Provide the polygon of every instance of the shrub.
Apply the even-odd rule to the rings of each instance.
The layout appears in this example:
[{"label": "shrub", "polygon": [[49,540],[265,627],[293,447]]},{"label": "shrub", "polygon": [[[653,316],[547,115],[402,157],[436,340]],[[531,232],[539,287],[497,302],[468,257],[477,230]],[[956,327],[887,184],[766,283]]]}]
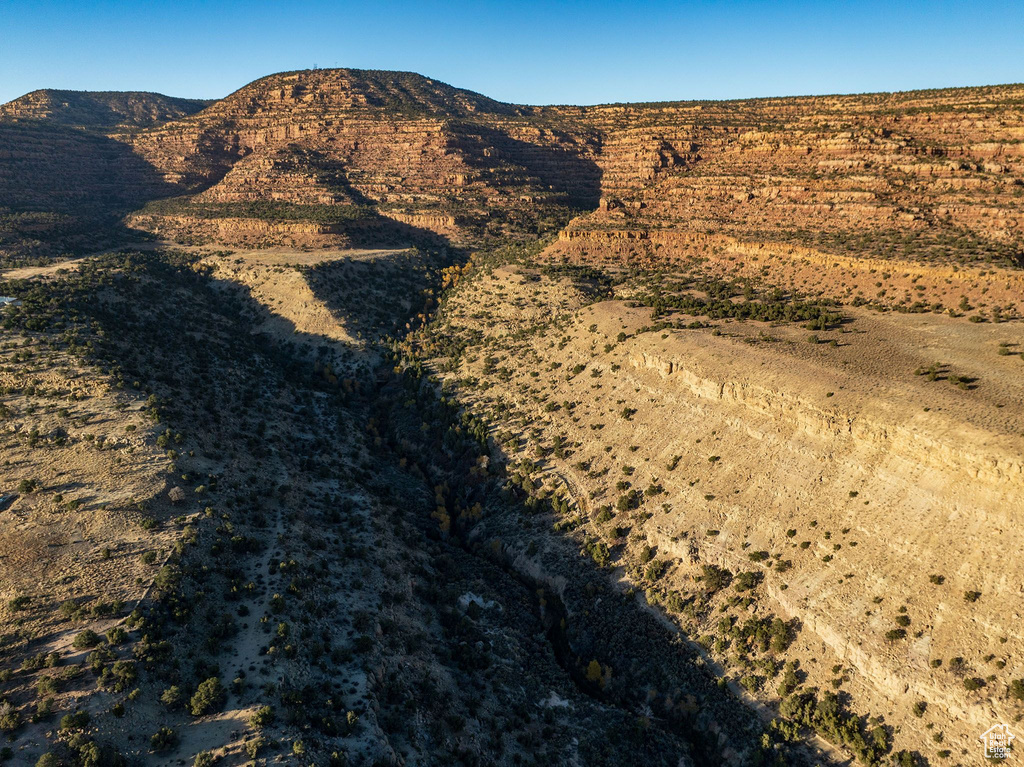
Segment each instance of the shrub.
[{"label": "shrub", "polygon": [[90,629],[86,629],[79,633],[73,640],[73,647],[77,649],[85,649],[94,647],[98,645],[100,641],[100,636],[95,632]]},{"label": "shrub", "polygon": [[609,563],[611,555],[610,551],[605,543],[601,541],[591,541],[586,545],[585,549],[595,563],[599,567],[604,567]]},{"label": "shrub", "polygon": [[762,578],[761,573],[748,572],[740,572],[736,577],[733,583],[734,589],[739,592],[747,591],[756,587]]},{"label": "shrub", "polygon": [[171,591],[176,587],[179,579],[179,574],[177,570],[171,566],[165,565],[158,571],[153,584],[159,589],[163,591]]},{"label": "shrub", "polygon": [[127,689],[136,681],[138,674],[134,662],[124,660],[120,660],[113,663],[111,667],[103,670],[100,681],[101,686],[107,689],[111,689],[117,692],[121,692]]},{"label": "shrub", "polygon": [[618,511],[622,512],[638,508],[640,504],[640,494],[634,489],[620,496],[616,503],[616,507]]},{"label": "shrub", "polygon": [[219,709],[225,698],[225,692],[218,677],[210,677],[201,683],[190,700],[189,709],[193,716],[201,716],[209,712]]},{"label": "shrub", "polygon": [[964,592],[964,599],[966,602],[973,603],[977,601],[981,596],[981,592],[968,590]]},{"label": "shrub", "polygon": [[782,681],[778,689],[778,693],[780,697],[784,698],[791,694],[800,683],[799,677],[797,673],[797,666],[795,661],[788,661],[785,665],[785,669]]},{"label": "shrub", "polygon": [[1019,700],[1024,700],[1024,679],[1016,679],[1011,682],[1009,686],[1009,693],[1012,698]]},{"label": "shrub", "polygon": [[79,711],[74,713],[65,715],[60,721],[59,730],[64,731],[83,729],[90,723],[90,716],[88,711]]},{"label": "shrub", "polygon": [[745,675],[740,679],[740,683],[747,691],[754,692],[761,688],[763,684],[763,677],[752,675]]},{"label": "shrub", "polygon": [[151,738],[151,746],[154,751],[159,752],[172,748],[178,742],[178,735],[172,728],[164,726],[160,728]]},{"label": "shrub", "polygon": [[782,653],[787,649],[792,640],[790,628],[784,621],[777,617],[771,621],[770,630],[770,649],[776,653]]},{"label": "shrub", "polygon": [[39,677],[36,687],[38,696],[43,697],[54,695],[57,691],[57,685],[55,681],[52,677],[44,675],[44,676]]},{"label": "shrub", "polygon": [[273,723],[275,716],[275,712],[272,706],[266,705],[256,710],[249,719],[251,726],[258,729],[268,726]]},{"label": "shrub", "polygon": [[968,677],[963,680],[963,683],[966,690],[971,691],[979,690],[985,686],[985,682],[983,679],[976,677]]},{"label": "shrub", "polygon": [[732,573],[727,569],[718,567],[714,565],[704,565],[702,569],[702,580],[706,591],[713,593],[718,591],[728,586],[732,579]]},{"label": "shrub", "polygon": [[21,716],[19,711],[15,706],[6,701],[0,705],[0,731],[10,734],[19,728],[21,724]]},{"label": "shrub", "polygon": [[262,749],[267,743],[265,738],[257,736],[246,743],[245,748],[246,752],[251,759],[255,760]]},{"label": "shrub", "polygon": [[646,578],[651,581],[655,581],[659,579],[666,569],[665,563],[659,560],[653,560],[648,565],[646,571]]}]

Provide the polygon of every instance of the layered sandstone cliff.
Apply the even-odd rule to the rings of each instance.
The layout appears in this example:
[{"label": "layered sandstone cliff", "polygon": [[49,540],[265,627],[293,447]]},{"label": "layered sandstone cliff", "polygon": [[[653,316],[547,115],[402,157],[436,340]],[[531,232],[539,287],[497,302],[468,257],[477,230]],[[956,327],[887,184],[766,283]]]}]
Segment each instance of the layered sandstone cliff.
[{"label": "layered sandstone cliff", "polygon": [[[72,117],[92,113],[74,99],[36,93],[4,106],[1,119],[40,117],[46,122],[108,125],[109,140],[141,163],[134,178],[122,186],[138,206],[155,197],[184,196],[179,212],[161,211],[160,232],[187,231],[189,218],[245,218],[224,207],[211,216],[208,203],[281,201],[310,206],[309,219],[346,218],[345,206],[364,205],[407,222],[416,217],[436,233],[460,239],[527,234],[564,225],[562,256],[584,260],[602,254],[611,240],[615,257],[658,260],[686,239],[685,254],[715,259],[718,247],[693,247],[695,235],[725,235],[740,243],[809,249],[822,254],[952,267],[1020,268],[1023,233],[1018,208],[1024,192],[1024,114],[1020,108],[1021,86],[1008,86],[852,96],[546,108],[505,104],[413,74],[342,69],[283,73],[260,79],[197,113],[185,114],[199,105],[101,94],[90,97],[118,118]],[[42,180],[0,183],[3,203],[16,209],[25,190],[28,200],[53,194],[52,175],[75,166],[82,151],[51,142]],[[95,187],[86,177],[72,184],[87,197]],[[0,149],[16,152],[14,136],[0,139]],[[618,246],[666,237],[651,247]]]}]

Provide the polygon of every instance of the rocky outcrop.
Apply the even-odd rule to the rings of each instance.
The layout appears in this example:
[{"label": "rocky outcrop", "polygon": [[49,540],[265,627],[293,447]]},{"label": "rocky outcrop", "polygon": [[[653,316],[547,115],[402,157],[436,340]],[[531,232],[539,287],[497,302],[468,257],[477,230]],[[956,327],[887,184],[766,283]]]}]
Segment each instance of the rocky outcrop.
[{"label": "rocky outcrop", "polygon": [[[423,220],[430,230],[457,239],[528,234],[564,226],[560,255],[592,260],[606,255],[659,262],[685,239],[687,252],[715,261],[722,253],[716,237],[728,237],[730,257],[753,257],[746,246],[809,252],[886,265],[909,262],[938,268],[1019,269],[1024,236],[1018,208],[1024,182],[1022,87],[1015,86],[853,96],[581,107],[535,107],[505,104],[413,74],[341,69],[283,73],[263,78],[192,115],[200,103],[178,104],[132,94],[93,94],[86,104],[103,104],[114,116],[85,118],[81,100],[34,93],[4,107],[8,115],[44,117],[31,123],[77,122],[106,127],[108,138],[139,159],[158,188],[128,182],[140,204],[159,195],[189,195],[188,204],[271,201],[327,207],[363,205],[406,222]],[[54,187],[28,178],[19,182],[36,195]],[[51,150],[56,170],[66,163],[59,143]],[[10,182],[0,182],[0,197],[15,197]],[[905,303],[905,294],[888,292],[886,303]],[[864,287],[858,287],[865,299],[881,298]],[[704,247],[695,247],[698,236],[710,238]],[[75,184],[88,197],[89,185]]]},{"label": "rocky outcrop", "polygon": [[[650,307],[631,303],[629,282],[615,288],[624,300],[594,301],[565,272],[523,268],[490,271],[476,281],[468,279],[446,303],[435,345],[423,344],[462,405],[488,418],[517,486],[530,469],[533,490],[560,501],[555,526],[575,531],[581,552],[615,568],[624,585],[642,589],[692,638],[699,638],[733,682],[760,673],[731,629],[751,618],[780,617],[794,627],[793,643],[775,659],[799,662],[806,687],[843,692],[860,715],[884,717],[897,746],[931,755],[945,748],[969,748],[991,721],[1010,720],[1020,713],[1011,687],[1022,675],[1024,593],[1017,553],[1024,505],[1024,446],[1019,429],[1022,395],[1019,357],[1020,323],[970,323],[929,313],[909,316],[845,307],[846,322],[812,337],[800,325],[706,318],[714,328],[676,312],[652,328]],[[728,568],[736,579],[707,604],[705,564]],[[758,698],[777,703],[778,680],[769,672]],[[472,339],[452,370],[449,339]],[[941,730],[945,746],[930,738]]]},{"label": "rocky outcrop", "polygon": [[492,224],[500,230],[509,218],[529,219],[553,206],[595,206],[600,174],[592,159],[596,139],[587,131],[546,130],[530,120],[531,108],[505,105],[413,75],[333,70],[277,75],[258,81],[196,116],[144,134],[125,138],[172,184],[200,193],[195,201],[282,200],[306,204],[330,205],[355,203],[376,206],[383,213],[408,222],[416,218],[429,222],[432,231],[480,230]]},{"label": "rocky outcrop", "polygon": [[52,124],[99,129],[124,128],[145,128],[194,114],[213,102],[204,100],[169,97],[161,94],[142,92],[95,92],[45,89],[34,91],[0,106],[0,120],[16,121],[27,120],[43,120]]},{"label": "rocky outcrop", "polygon": [[1000,317],[1024,316],[1024,271],[1010,266],[974,266],[964,263],[923,260],[906,255],[898,259],[830,253],[821,248],[783,242],[745,240],[735,236],[691,230],[681,226],[669,228],[589,228],[579,218],[559,233],[558,241],[546,251],[549,257],[581,264],[595,263],[649,265],[683,264],[699,258],[708,269],[725,278],[763,279],[781,288],[833,297],[848,302],[895,304],[914,311],[970,311],[963,306],[997,312]]}]

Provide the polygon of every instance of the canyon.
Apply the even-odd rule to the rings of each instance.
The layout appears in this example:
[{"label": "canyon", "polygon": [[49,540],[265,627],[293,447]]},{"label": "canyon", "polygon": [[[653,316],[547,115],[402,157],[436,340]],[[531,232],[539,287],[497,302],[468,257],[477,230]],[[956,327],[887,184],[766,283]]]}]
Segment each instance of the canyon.
[{"label": "canyon", "polygon": [[575,764],[747,764],[966,764],[979,757],[978,736],[991,726],[1024,718],[1024,572],[1019,560],[1024,493],[1024,107],[1024,85],[860,95],[584,106],[510,105],[412,73],[339,69],[271,74],[213,103],[151,94],[37,91],[0,107],[0,291],[21,301],[2,310],[3,406],[0,543],[4,646],[2,728],[18,763]]}]

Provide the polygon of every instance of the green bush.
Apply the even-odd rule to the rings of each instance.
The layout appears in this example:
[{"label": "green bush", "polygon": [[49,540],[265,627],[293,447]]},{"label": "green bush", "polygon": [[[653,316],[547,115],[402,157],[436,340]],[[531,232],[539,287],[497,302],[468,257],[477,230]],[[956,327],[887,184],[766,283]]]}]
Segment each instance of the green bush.
[{"label": "green bush", "polygon": [[275,712],[272,706],[266,705],[256,710],[251,716],[249,721],[252,728],[260,729],[272,724],[275,718]]},{"label": "green bush", "polygon": [[740,683],[744,688],[750,692],[755,692],[761,688],[764,681],[763,677],[752,675],[745,675],[740,679]]},{"label": "green bush", "polygon": [[225,699],[225,691],[218,677],[211,677],[200,683],[189,704],[189,709],[193,716],[201,716],[212,711],[218,710],[223,704]]},{"label": "green bush", "polygon": [[623,512],[638,508],[640,504],[640,495],[635,489],[629,491],[618,498],[616,505],[618,511]]},{"label": "green bush", "polygon": [[172,685],[163,691],[160,697],[160,701],[169,708],[174,708],[182,702],[183,697],[181,689],[177,685]]},{"label": "green bush", "polygon": [[112,690],[116,692],[121,692],[127,689],[134,684],[138,677],[137,670],[133,661],[121,660],[114,662],[112,666],[103,670],[100,680],[100,684],[103,688]]},{"label": "green bush", "polygon": [[84,729],[90,723],[90,716],[88,711],[80,711],[74,713],[65,715],[60,721],[59,730],[64,731]]},{"label": "green bush", "polygon": [[95,632],[90,629],[86,629],[79,633],[73,640],[73,647],[77,649],[86,649],[94,647],[98,645],[100,641],[100,636]]},{"label": "green bush", "polygon": [[702,569],[702,574],[701,579],[706,591],[713,593],[718,591],[728,586],[732,580],[732,573],[727,569],[718,567],[714,565],[704,565]]},{"label": "green bush", "polygon": [[739,573],[733,581],[733,586],[736,591],[741,592],[747,591],[756,587],[762,578],[762,574],[747,571]]},{"label": "green bush", "polygon": [[647,565],[645,576],[650,581],[655,581],[659,579],[666,569],[666,564],[660,560],[653,560]]},{"label": "green bush", "polygon": [[178,735],[172,728],[164,726],[160,728],[151,738],[151,746],[154,751],[159,752],[167,750],[176,745],[178,741]]},{"label": "green bush", "polygon": [[4,701],[0,706],[0,731],[10,735],[20,727],[22,722],[19,710],[9,702]]}]

